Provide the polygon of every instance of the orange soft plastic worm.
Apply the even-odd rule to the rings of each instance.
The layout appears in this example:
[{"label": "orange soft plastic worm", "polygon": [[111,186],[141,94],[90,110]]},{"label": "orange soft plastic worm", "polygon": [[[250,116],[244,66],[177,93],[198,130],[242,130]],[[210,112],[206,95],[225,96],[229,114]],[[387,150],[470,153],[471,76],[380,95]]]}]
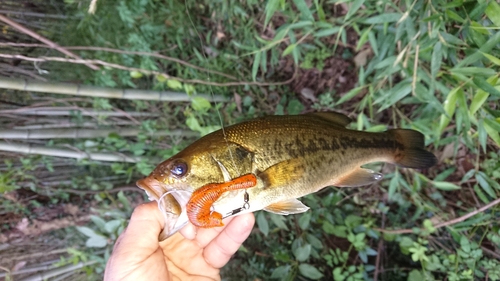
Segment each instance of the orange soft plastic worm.
[{"label": "orange soft plastic worm", "polygon": [[222,216],[220,213],[211,211],[211,207],[214,202],[218,200],[223,193],[229,191],[254,187],[258,183],[254,174],[246,174],[228,182],[207,184],[194,192],[187,204],[187,215],[191,223],[198,227],[207,228],[223,226],[222,220]]}]

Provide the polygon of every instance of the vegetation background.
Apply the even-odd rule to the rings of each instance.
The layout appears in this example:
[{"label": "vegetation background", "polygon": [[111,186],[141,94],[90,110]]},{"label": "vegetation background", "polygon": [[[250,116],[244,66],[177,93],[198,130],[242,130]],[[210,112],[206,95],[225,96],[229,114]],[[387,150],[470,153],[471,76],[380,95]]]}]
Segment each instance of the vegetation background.
[{"label": "vegetation background", "polygon": [[425,134],[427,147],[437,155],[440,163],[428,170],[407,170],[388,165],[373,165],[386,175],[384,180],[371,186],[347,189],[329,188],[303,199],[312,211],[288,217],[256,212],[257,225],[249,239],[222,272],[223,280],[500,280],[500,160],[500,48],[500,5],[494,0],[378,0],[196,0],[177,1],[147,0],[3,0],[0,5],[0,203],[0,278],[7,280],[99,280],[116,236],[122,231],[133,208],[147,199],[134,182],[151,171],[157,163],[181,150],[196,138],[224,125],[267,114],[290,114],[332,110],[346,114],[354,120],[351,129],[381,131],[394,127],[413,128]]}]

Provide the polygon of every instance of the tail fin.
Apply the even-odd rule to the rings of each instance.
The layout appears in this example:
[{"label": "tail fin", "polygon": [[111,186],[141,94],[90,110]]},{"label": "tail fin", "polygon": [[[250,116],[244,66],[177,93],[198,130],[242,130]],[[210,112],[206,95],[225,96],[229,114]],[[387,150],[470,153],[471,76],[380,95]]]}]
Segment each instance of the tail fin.
[{"label": "tail fin", "polygon": [[393,129],[386,132],[390,134],[395,138],[397,142],[403,145],[403,151],[395,155],[395,164],[406,168],[410,168],[423,169],[428,168],[436,164],[437,160],[434,154],[424,149],[425,142],[424,141],[424,135],[420,132],[408,129]]}]

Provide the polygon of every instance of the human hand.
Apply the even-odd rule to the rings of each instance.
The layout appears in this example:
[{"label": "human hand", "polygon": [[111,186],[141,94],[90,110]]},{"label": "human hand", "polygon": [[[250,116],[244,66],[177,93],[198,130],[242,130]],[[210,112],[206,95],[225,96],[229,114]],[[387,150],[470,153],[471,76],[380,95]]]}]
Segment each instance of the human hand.
[{"label": "human hand", "polygon": [[117,240],[107,264],[104,276],[104,281],[128,280],[145,280],[149,281],[162,280],[221,280],[219,269],[225,265],[251,232],[255,221],[252,213],[224,219],[224,227],[196,230],[192,224],[182,229],[181,233],[177,233],[162,242],[158,242],[158,236],[163,226],[164,219],[157,206],[156,202],[150,202],[137,207],[134,211],[128,226]]}]

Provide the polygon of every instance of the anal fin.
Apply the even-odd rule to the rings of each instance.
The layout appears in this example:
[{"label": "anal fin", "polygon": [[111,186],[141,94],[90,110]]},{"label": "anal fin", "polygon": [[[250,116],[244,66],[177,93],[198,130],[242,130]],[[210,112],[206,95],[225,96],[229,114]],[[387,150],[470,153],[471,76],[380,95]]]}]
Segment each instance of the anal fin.
[{"label": "anal fin", "polygon": [[264,210],[273,213],[277,214],[282,215],[296,214],[305,212],[310,209],[309,208],[309,207],[305,205],[300,201],[297,199],[293,198],[293,199],[286,200],[271,204],[264,208]]},{"label": "anal fin", "polygon": [[380,181],[383,177],[383,175],[372,170],[361,168],[359,168],[346,175],[339,178],[333,180],[330,184],[339,187],[355,187],[367,185]]}]

